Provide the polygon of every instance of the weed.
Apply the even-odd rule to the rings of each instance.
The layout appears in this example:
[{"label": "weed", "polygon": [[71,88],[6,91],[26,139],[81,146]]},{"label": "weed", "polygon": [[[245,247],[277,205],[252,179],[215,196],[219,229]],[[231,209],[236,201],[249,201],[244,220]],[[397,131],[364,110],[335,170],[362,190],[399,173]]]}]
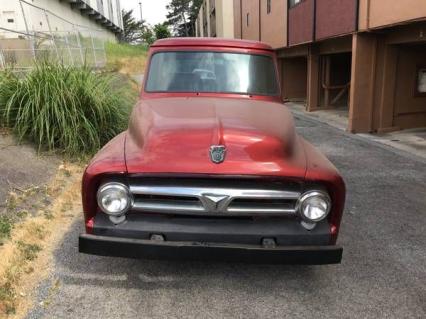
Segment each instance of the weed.
[{"label": "weed", "polygon": [[47,220],[51,220],[54,219],[54,215],[53,214],[50,210],[46,210],[45,212],[44,210],[44,216]]},{"label": "weed", "polygon": [[7,282],[1,285],[0,286],[0,315],[3,313],[7,315],[15,314],[16,310],[14,302],[15,296],[15,292],[9,281],[7,281]]},{"label": "weed", "polygon": [[10,192],[8,197],[6,201],[6,207],[8,211],[14,211],[17,206],[18,200],[18,195],[14,192]]},{"label": "weed", "polygon": [[19,251],[21,252],[24,259],[30,261],[34,260],[37,256],[37,253],[41,251],[41,247],[39,245],[35,244],[29,244],[22,241],[18,241],[17,243]]},{"label": "weed", "polygon": [[29,227],[30,233],[30,234],[34,235],[37,239],[41,240],[45,238],[46,233],[44,227],[40,225],[34,224],[30,229]]},{"label": "weed", "polygon": [[12,224],[11,219],[5,216],[0,216],[0,245],[4,240],[9,238],[12,228]]},{"label": "weed", "polygon": [[21,219],[27,217],[29,213],[27,210],[21,210],[19,211],[18,211],[16,215]]},{"label": "weed", "polygon": [[9,299],[14,297],[14,292],[10,284],[11,283],[7,283],[1,286],[0,287],[0,300],[2,300]]}]

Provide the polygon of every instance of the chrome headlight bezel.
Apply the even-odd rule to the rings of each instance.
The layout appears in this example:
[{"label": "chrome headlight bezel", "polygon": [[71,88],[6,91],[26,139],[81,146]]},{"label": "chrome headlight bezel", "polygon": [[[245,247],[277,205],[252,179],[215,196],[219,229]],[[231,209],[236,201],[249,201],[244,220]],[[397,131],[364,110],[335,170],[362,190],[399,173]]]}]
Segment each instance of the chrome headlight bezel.
[{"label": "chrome headlight bezel", "polygon": [[[100,210],[109,216],[113,216],[117,217],[125,215],[130,209],[133,205],[134,201],[129,189],[125,184],[117,182],[110,182],[104,184],[100,186],[97,192],[97,203]],[[114,212],[108,211],[104,206],[102,202],[103,197],[106,191],[110,191],[115,190],[126,196],[127,202],[125,206],[120,211]]]},{"label": "chrome headlight bezel", "polygon": [[[303,220],[309,223],[315,223],[319,222],[323,220],[327,217],[330,212],[332,204],[330,196],[326,192],[319,190],[311,190],[302,194],[300,198],[298,200],[296,205],[296,209],[299,215],[302,219]],[[326,208],[324,215],[318,218],[314,219],[312,219],[308,217],[304,214],[304,205],[306,205],[308,200],[309,201],[313,198],[319,198],[319,199],[324,201],[327,207]]]}]

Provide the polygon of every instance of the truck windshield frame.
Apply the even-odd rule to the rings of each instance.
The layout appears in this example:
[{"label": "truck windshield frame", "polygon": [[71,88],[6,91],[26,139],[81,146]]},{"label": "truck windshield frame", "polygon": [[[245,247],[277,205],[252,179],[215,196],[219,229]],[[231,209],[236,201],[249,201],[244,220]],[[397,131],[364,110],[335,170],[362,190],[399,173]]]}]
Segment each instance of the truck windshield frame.
[{"label": "truck windshield frame", "polygon": [[149,69],[144,89],[146,93],[203,93],[275,96],[279,95],[279,89],[277,72],[273,56],[265,54],[204,50],[179,50],[175,51],[158,51],[151,56]]}]

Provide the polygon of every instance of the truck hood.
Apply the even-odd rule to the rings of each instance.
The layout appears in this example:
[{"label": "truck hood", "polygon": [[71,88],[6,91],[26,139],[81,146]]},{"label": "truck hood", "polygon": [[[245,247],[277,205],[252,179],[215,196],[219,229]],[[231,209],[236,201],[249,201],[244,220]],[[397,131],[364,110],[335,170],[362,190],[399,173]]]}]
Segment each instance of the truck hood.
[{"label": "truck hood", "polygon": [[[247,99],[227,98],[183,97],[178,98],[159,98],[140,101],[133,111],[125,144],[125,159],[129,174],[149,173],[208,174],[257,175],[282,175],[288,177],[303,177],[306,170],[306,162],[303,148],[295,131],[293,118],[287,107],[279,103]],[[224,161],[217,165],[210,160],[210,149],[211,145],[223,145],[227,148]]]}]

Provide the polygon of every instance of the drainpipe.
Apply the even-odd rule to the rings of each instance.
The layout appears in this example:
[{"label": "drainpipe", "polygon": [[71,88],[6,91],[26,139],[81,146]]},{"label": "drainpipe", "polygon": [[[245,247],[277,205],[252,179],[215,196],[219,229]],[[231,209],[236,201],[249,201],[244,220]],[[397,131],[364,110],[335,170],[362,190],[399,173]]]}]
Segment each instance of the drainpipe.
[{"label": "drainpipe", "polygon": [[367,31],[370,31],[370,18],[371,4],[371,0],[366,0],[367,2],[366,22]]},{"label": "drainpipe", "polygon": [[258,5],[259,3],[259,41],[262,41],[261,32],[262,34],[261,22],[262,24],[261,17],[261,12],[262,8],[261,7],[261,1],[259,0]]},{"label": "drainpipe", "polygon": [[242,6],[242,0],[240,0],[240,25],[241,39],[245,38],[243,36],[243,15],[242,11],[243,13]]},{"label": "drainpipe", "polygon": [[373,61],[372,62],[373,64],[370,77],[370,93],[371,97],[370,104],[371,105],[369,121],[369,131],[373,133],[374,127],[374,113],[375,107],[374,109],[375,103],[374,105],[375,99],[375,93],[374,95],[375,90],[374,90],[376,82],[376,77],[377,59],[377,55],[378,45],[377,40],[375,40],[374,45],[374,47],[372,57]]}]

